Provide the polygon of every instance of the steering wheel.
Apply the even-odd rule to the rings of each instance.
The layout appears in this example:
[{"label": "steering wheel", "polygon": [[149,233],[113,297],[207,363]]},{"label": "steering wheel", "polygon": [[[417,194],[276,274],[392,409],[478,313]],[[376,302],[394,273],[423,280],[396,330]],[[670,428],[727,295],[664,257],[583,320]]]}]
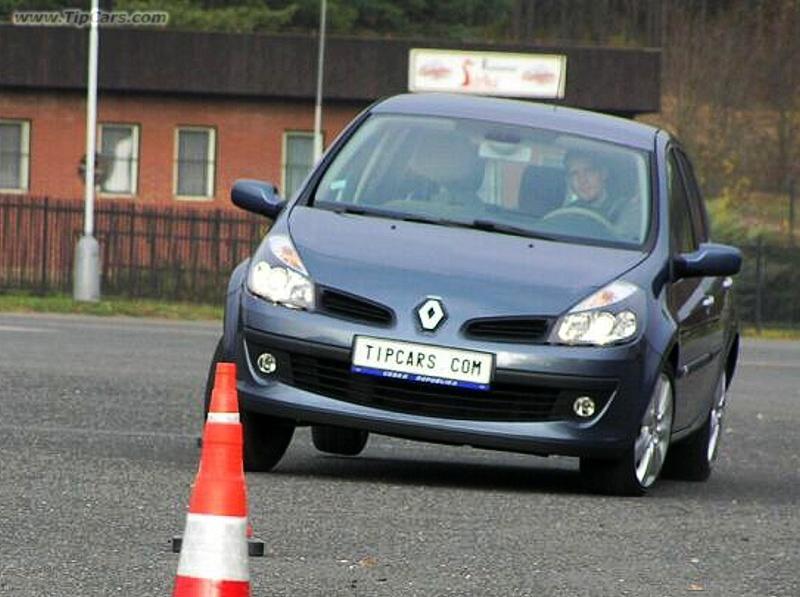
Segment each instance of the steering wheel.
[{"label": "steering wheel", "polygon": [[544,216],[542,219],[543,222],[548,222],[559,218],[580,217],[588,219],[602,226],[609,235],[613,236],[617,235],[615,227],[611,222],[598,212],[586,208],[573,206],[558,208]]}]

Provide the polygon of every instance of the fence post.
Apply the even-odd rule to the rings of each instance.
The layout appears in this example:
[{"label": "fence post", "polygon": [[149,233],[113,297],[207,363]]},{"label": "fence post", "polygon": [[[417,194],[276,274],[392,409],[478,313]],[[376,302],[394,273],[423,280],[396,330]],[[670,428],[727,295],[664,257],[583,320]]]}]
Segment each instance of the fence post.
[{"label": "fence post", "polygon": [[[18,288],[25,288],[25,272],[26,268],[25,259],[26,255],[25,244],[23,243],[18,245],[19,249],[16,252],[19,264],[18,273]],[[23,205],[21,201],[16,202],[16,224],[18,232],[22,232],[23,228]],[[31,203],[31,205],[31,211],[33,208]]]},{"label": "fence post", "polygon": [[157,285],[156,247],[157,235],[156,227],[157,225],[155,212],[147,211],[143,215],[147,224],[150,253],[149,258],[149,262],[150,274],[149,278],[150,288],[150,296],[155,298]]},{"label": "fence post", "polygon": [[214,227],[212,235],[212,242],[214,246],[215,262],[215,275],[219,275],[221,268],[221,228],[222,214],[220,209],[217,209],[215,214],[214,223]]},{"label": "fence post", "polygon": [[191,250],[191,256],[190,291],[194,297],[198,295],[197,280],[198,264],[199,243],[197,243],[198,238],[197,227],[197,217],[194,210],[192,210],[189,215],[189,246],[191,247],[193,242],[198,244],[198,246]]},{"label": "fence post", "polygon": [[795,245],[794,230],[795,216],[796,182],[794,178],[789,180],[788,191],[789,206],[788,227],[789,245],[793,247]]},{"label": "fence post", "polygon": [[755,305],[755,321],[757,333],[760,335],[762,331],[763,285],[764,287],[764,254],[763,237],[759,235],[756,250],[757,248],[756,259],[756,282]]},{"label": "fence post", "polygon": [[128,207],[128,228],[129,235],[128,242],[127,283],[127,287],[129,290],[135,286],[138,286],[139,280],[138,269],[133,265],[138,262],[137,256],[134,251],[135,245],[136,223],[136,218],[135,203],[130,203]]},{"label": "fence post", "polygon": [[47,289],[47,268],[48,246],[48,227],[49,205],[49,198],[45,196],[43,204],[42,232],[41,245],[41,261],[40,284],[40,292],[44,294]]}]

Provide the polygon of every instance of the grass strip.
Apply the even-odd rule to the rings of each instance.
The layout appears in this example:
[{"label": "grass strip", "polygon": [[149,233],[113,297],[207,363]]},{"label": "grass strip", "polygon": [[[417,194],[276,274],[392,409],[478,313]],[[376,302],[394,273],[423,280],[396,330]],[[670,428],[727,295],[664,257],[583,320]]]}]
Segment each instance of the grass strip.
[{"label": "grass strip", "polygon": [[180,302],[170,302],[147,299],[135,299],[107,297],[97,302],[82,302],[74,301],[71,296],[61,294],[41,296],[26,294],[0,294],[0,312],[80,314],[102,316],[122,316],[159,318],[175,320],[221,320],[224,313],[221,306]]},{"label": "grass strip", "polygon": [[742,334],[746,337],[770,340],[800,340],[800,328],[786,327],[763,327],[760,332],[753,326],[747,325],[742,327]]}]

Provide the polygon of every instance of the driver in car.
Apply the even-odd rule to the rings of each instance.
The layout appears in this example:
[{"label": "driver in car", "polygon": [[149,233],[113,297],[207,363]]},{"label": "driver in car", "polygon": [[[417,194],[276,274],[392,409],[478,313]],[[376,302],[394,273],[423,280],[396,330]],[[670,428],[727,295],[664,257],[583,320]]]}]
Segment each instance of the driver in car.
[{"label": "driver in car", "polygon": [[584,151],[575,150],[567,153],[564,160],[566,172],[568,194],[562,208],[579,208],[589,210],[596,213],[613,225],[617,231],[634,230],[639,217],[626,198],[614,197],[610,195],[608,188],[609,170],[593,153]]}]

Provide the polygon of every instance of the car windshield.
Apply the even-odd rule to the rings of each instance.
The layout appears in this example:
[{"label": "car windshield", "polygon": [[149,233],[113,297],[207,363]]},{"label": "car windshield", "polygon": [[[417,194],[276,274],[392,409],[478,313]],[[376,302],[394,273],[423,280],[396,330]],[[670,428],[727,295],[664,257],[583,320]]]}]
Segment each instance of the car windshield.
[{"label": "car windshield", "polygon": [[466,119],[400,115],[373,115],[358,129],[328,167],[317,188],[313,204],[321,208],[427,222],[435,224],[473,227],[518,235],[615,246],[640,247],[648,235],[650,211],[649,153],[561,132]]}]

